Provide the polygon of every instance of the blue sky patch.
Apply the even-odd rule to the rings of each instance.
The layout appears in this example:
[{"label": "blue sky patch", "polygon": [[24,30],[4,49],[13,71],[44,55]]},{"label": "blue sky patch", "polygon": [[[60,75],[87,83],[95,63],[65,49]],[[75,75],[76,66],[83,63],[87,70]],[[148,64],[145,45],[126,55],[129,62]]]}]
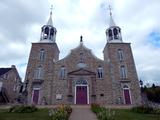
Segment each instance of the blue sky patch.
[{"label": "blue sky patch", "polygon": [[148,39],[149,42],[156,47],[159,47],[160,49],[160,32],[155,31],[151,33],[150,32]]}]

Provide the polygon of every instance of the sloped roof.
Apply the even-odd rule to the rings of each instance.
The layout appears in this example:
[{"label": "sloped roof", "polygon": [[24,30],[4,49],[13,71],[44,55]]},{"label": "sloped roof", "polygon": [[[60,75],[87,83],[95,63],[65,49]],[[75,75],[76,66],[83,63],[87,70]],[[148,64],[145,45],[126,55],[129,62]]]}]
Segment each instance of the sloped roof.
[{"label": "sloped roof", "polygon": [[60,60],[58,61],[61,61],[69,57],[73,51],[85,50],[90,51],[90,52],[94,59],[95,58],[97,60],[102,61],[104,60],[102,60],[92,53],[92,50],[88,48],[82,43],[81,43],[75,48],[71,49],[70,53],[66,56]]},{"label": "sloped roof", "polygon": [[13,68],[0,68],[0,76],[6,73],[12,69]]}]

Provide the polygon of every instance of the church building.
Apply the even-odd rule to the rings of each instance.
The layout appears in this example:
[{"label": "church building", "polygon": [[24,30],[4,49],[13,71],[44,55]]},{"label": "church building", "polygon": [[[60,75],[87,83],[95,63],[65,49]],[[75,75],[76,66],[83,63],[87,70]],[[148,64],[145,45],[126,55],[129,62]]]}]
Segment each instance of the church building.
[{"label": "church building", "polygon": [[130,105],[136,105],[141,104],[141,100],[139,83],[135,65],[130,43],[123,42],[122,38],[121,29],[120,27],[116,25],[112,17],[112,13],[110,11],[110,21],[109,26],[106,30],[104,36],[106,33],[106,43],[104,43],[103,56],[104,56],[103,60],[98,58],[92,53],[91,49],[84,45],[82,35],[80,38],[80,43],[65,57],[59,60],[59,55],[60,51],[56,42],[57,29],[53,26],[52,17],[52,12],[50,12],[50,16],[47,24],[42,27],[41,31],[40,40],[32,44],[26,72],[25,81],[27,81],[27,88],[28,94],[27,98],[28,104],[48,105],[61,104],[87,104],[96,103],[110,105],[121,105],[125,104]]}]

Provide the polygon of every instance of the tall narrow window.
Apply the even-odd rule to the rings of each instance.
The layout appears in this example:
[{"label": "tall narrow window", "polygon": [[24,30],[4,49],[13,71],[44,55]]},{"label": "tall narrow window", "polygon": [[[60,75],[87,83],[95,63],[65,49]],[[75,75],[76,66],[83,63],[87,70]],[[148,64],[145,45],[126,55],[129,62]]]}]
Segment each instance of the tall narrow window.
[{"label": "tall narrow window", "polygon": [[3,86],[3,82],[0,81],[0,91],[1,91]]},{"label": "tall narrow window", "polygon": [[126,66],[121,66],[120,69],[120,77],[123,78],[127,78],[127,71],[125,67]]},{"label": "tall narrow window", "polygon": [[118,57],[119,61],[123,61],[124,59],[124,53],[122,49],[118,49]]},{"label": "tall narrow window", "polygon": [[60,70],[60,77],[61,79],[65,79],[66,75],[66,69],[63,65]]},{"label": "tall narrow window", "polygon": [[113,39],[112,30],[110,28],[108,32],[109,36],[109,40],[112,40]]},{"label": "tall narrow window", "polygon": [[103,68],[102,67],[98,67],[97,72],[98,78],[103,78]]},{"label": "tall narrow window", "polygon": [[43,79],[43,71],[42,67],[38,67],[35,71],[35,76],[34,74],[35,79]]},{"label": "tall narrow window", "polygon": [[47,27],[46,26],[44,33],[44,39],[48,39],[49,32],[49,28]]},{"label": "tall narrow window", "polygon": [[41,49],[40,52],[40,61],[44,61],[45,55],[45,53],[44,49]]}]

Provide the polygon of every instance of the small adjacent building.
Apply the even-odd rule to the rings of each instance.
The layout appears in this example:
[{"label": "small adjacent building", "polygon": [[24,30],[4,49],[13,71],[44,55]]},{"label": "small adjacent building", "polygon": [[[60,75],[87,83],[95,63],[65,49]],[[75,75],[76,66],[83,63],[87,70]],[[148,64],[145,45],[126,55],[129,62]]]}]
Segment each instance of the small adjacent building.
[{"label": "small adjacent building", "polygon": [[87,104],[96,103],[112,105],[136,105],[141,104],[140,88],[132,51],[130,44],[122,40],[121,28],[114,23],[112,16],[110,13],[110,22],[109,27],[105,30],[106,37],[106,41],[102,47],[104,47],[103,54],[104,58],[100,59],[93,54],[91,49],[87,48],[84,43],[83,37],[81,35],[79,45],[70,51],[70,53],[65,57],[59,60],[59,55],[60,51],[56,42],[57,29],[53,26],[52,17],[52,11],[50,17],[46,25],[42,26],[40,39],[37,43],[32,43],[29,59],[26,72],[25,80],[29,84],[27,85],[28,97],[28,104],[38,104],[42,105],[49,104],[51,105],[56,104]]},{"label": "small adjacent building", "polygon": [[22,83],[21,79],[17,70],[15,66],[15,65],[10,66],[12,67],[4,68],[0,68],[0,104],[13,103],[17,101],[19,94],[19,93]]}]

